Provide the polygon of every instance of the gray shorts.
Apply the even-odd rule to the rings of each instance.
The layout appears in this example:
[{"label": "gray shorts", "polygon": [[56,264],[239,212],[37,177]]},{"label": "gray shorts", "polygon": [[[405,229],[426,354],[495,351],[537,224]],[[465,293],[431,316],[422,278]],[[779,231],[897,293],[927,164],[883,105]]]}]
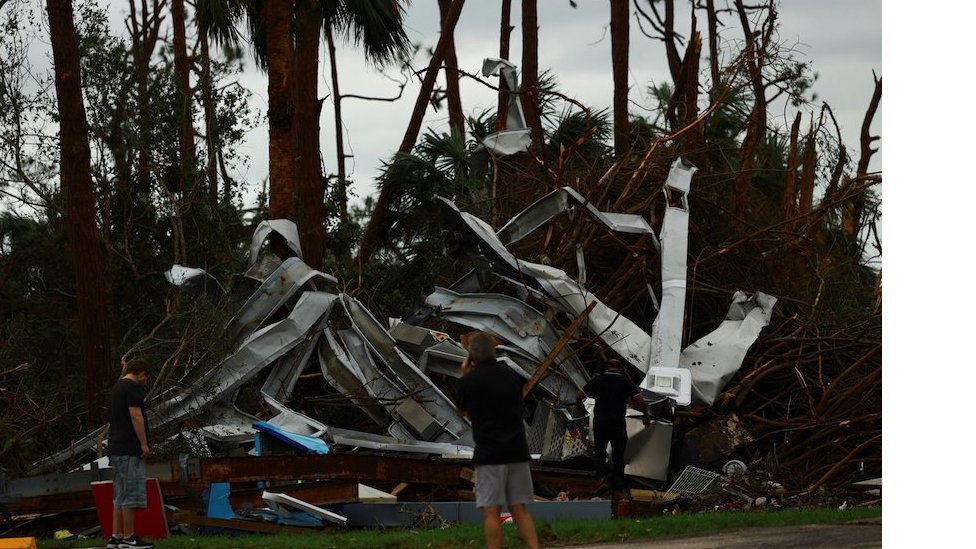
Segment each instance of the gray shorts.
[{"label": "gray shorts", "polygon": [[475,483],[476,507],[509,506],[534,502],[534,494],[529,462],[518,463],[495,465],[481,465],[475,466],[476,479]]},{"label": "gray shorts", "polygon": [[146,466],[145,461],[137,456],[109,456],[109,460],[114,472],[113,485],[113,508],[145,508],[147,499],[146,494]]}]

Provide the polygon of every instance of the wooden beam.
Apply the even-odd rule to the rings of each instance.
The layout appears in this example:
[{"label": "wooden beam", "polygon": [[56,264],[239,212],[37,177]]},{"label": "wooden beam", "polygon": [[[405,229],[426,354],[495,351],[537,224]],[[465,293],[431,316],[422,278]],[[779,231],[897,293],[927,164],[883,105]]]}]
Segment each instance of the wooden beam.
[{"label": "wooden beam", "polygon": [[574,336],[578,329],[587,318],[598,302],[594,299],[573,322],[536,370],[528,381],[523,385],[522,394],[524,399],[528,394],[542,378],[545,374],[548,368],[555,360],[558,355]]}]

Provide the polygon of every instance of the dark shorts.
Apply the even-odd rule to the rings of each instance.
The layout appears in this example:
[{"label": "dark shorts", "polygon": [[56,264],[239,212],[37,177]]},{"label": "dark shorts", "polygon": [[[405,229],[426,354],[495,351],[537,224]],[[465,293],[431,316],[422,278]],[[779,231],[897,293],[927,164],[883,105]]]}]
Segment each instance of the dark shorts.
[{"label": "dark shorts", "polygon": [[481,465],[475,466],[476,479],[475,483],[476,507],[509,506],[530,503],[534,501],[534,493],[529,462],[495,465]]},{"label": "dark shorts", "polygon": [[145,461],[137,456],[109,456],[109,460],[114,472],[113,485],[113,508],[146,508],[146,468]]}]

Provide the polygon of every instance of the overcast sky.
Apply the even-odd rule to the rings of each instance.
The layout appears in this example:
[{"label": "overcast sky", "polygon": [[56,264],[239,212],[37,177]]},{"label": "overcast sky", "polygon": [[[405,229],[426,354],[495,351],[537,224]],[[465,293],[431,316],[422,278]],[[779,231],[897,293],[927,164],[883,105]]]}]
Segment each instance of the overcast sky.
[{"label": "overcast sky", "polygon": [[[857,148],[858,132],[873,89],[871,71],[881,72],[881,0],[782,0],[780,10],[780,41],[795,47],[798,54],[811,62],[819,78],[814,87],[820,101],[828,102],[837,116],[850,151]],[[561,91],[594,108],[608,107],[612,100],[608,2],[604,0],[578,0],[576,9],[566,0],[539,0],[539,68],[552,70],[558,79]],[[416,78],[407,87],[401,100],[391,103],[346,99],[343,104],[346,145],[354,156],[348,167],[358,195],[375,192],[375,179],[382,162],[389,159],[399,145],[419,88]],[[477,74],[485,57],[497,57],[500,0],[467,1],[455,34],[460,68]],[[644,37],[632,17],[630,74],[632,113],[654,105],[645,91],[650,83],[669,80],[662,42]],[[338,63],[342,93],[393,97],[399,89],[396,83],[367,67],[357,49],[343,46]],[[407,25],[411,39],[431,48],[438,38],[438,13],[436,0],[414,0],[408,12]],[[237,174],[249,182],[251,196],[267,176],[267,126],[261,126],[249,134],[244,152],[252,158],[246,173]],[[495,93],[471,79],[462,79],[462,102],[466,114],[479,113],[495,104]],[[335,145],[333,115],[327,101],[321,118],[323,154],[328,172],[335,172]],[[266,110],[267,78],[252,67],[242,78],[242,83],[252,90],[256,107]],[[520,1],[513,1],[511,58],[517,63],[521,56]],[[428,108],[426,122],[436,129],[446,130],[446,112]],[[328,61],[324,56],[320,74],[320,95],[330,93]],[[109,0],[114,19],[127,9],[127,1]],[[725,38],[740,40],[741,30],[733,26],[722,31]],[[691,28],[686,8],[679,16],[678,29]],[[427,58],[424,54],[416,60],[416,69],[426,65]],[[880,111],[872,132],[881,134]],[[880,171],[880,153],[871,168]],[[734,18],[726,15],[725,20],[732,25]]]}]

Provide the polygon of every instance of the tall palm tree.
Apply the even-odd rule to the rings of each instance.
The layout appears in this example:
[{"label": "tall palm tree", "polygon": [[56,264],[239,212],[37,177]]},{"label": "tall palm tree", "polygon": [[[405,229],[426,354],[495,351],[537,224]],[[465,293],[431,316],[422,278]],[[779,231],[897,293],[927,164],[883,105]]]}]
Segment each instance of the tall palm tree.
[{"label": "tall palm tree", "polygon": [[[319,139],[317,83],[319,44],[318,32],[345,36],[348,41],[363,49],[367,62],[382,67],[407,50],[409,43],[403,25],[404,10],[407,0],[202,0],[198,4],[198,24],[220,43],[237,40],[236,26],[247,20],[250,41],[258,65],[267,70],[269,79],[269,153],[270,213],[272,217],[297,218],[303,246],[311,265],[320,266],[324,237],[324,185],[322,181]],[[297,198],[299,203],[298,216],[294,207]],[[301,154],[297,151],[299,143],[303,144]],[[301,20],[296,20],[296,13],[301,13]],[[295,121],[300,111],[302,120]]]}]

